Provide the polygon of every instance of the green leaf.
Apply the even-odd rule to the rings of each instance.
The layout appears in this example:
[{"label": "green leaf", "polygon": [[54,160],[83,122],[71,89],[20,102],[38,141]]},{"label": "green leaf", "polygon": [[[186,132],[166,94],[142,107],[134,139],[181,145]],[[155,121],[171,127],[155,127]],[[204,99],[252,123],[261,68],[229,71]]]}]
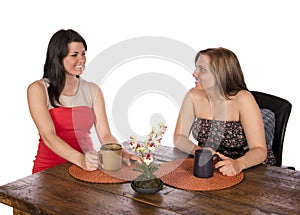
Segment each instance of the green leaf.
[{"label": "green leaf", "polygon": [[143,173],[144,171],[140,169],[137,168],[133,168],[133,171],[135,171]]}]

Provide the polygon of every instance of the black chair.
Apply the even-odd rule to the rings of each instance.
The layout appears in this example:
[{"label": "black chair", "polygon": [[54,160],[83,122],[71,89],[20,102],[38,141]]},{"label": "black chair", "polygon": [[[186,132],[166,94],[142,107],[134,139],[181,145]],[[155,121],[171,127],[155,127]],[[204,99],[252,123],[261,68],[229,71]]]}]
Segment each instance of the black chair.
[{"label": "black chair", "polygon": [[[255,91],[250,91],[253,95],[256,100],[256,101],[261,109],[268,109],[272,111],[275,115],[275,125],[274,136],[272,146],[272,151],[273,151],[276,162],[276,166],[281,166],[282,164],[282,155],[284,139],[286,128],[291,111],[292,105],[290,102],[282,98],[276,96],[261,92]],[[292,169],[294,168],[292,167],[287,167]]]}]

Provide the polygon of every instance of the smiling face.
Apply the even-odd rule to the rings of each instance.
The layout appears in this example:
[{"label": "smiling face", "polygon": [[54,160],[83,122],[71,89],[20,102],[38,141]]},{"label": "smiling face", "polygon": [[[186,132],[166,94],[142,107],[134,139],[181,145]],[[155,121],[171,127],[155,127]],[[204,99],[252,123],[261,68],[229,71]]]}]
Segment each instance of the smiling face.
[{"label": "smiling face", "polygon": [[216,83],[216,80],[214,75],[211,70],[211,68],[209,62],[209,58],[207,55],[203,55],[203,54],[199,56],[196,62],[196,68],[193,74],[194,79],[195,77],[196,83],[195,81],[196,87],[196,88],[200,89],[204,89],[207,90],[215,87]]},{"label": "smiling face", "polygon": [[86,59],[86,55],[85,57],[86,51],[84,45],[80,42],[72,42],[68,44],[68,53],[66,57],[64,57],[63,62],[63,64],[67,74],[69,75],[76,76],[80,76],[82,73],[85,67]]}]

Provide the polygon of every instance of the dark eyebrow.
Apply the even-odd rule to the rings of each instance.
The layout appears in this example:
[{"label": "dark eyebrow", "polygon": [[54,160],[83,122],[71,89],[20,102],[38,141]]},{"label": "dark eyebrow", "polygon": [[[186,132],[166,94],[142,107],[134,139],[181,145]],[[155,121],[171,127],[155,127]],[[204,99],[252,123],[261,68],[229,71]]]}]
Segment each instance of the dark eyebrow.
[{"label": "dark eyebrow", "polygon": [[[70,54],[71,53],[79,54],[81,52],[75,51],[71,52],[70,50]],[[84,53],[87,51],[85,50],[80,51],[83,53]]]}]

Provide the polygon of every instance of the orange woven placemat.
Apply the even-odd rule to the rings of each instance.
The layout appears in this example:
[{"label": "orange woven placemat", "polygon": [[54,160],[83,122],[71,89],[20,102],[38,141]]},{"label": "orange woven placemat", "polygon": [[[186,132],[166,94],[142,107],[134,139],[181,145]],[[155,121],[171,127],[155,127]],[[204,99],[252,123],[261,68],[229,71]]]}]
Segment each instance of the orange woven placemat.
[{"label": "orange woven placemat", "polygon": [[[121,183],[131,181],[137,177],[140,173],[133,170],[136,166],[133,162],[130,166],[126,166],[128,165],[123,164],[121,169],[117,171],[106,171],[102,169],[99,169],[95,171],[86,171],[79,167],[75,165],[71,165],[68,170],[70,175],[75,178],[83,181],[97,183]],[[159,168],[157,172],[156,171],[156,176],[159,178],[168,173],[174,170],[177,166],[174,162],[173,165],[167,166],[166,164],[163,169],[159,165]]]},{"label": "orange woven placemat", "polygon": [[134,164],[130,166],[127,166],[123,164],[122,168],[120,170],[114,171],[107,171],[100,169],[99,169],[95,171],[86,171],[79,167],[75,165],[71,165],[69,168],[69,174],[73,177],[80,180],[88,182],[99,183],[121,183],[130,181],[137,177],[140,174],[137,172],[132,170],[135,166]]},{"label": "orange woven placemat", "polygon": [[[223,176],[221,173],[215,172],[213,177],[207,179],[203,179],[199,178],[193,176],[193,159],[189,158],[188,159],[176,160],[164,163],[160,165],[158,170],[156,173],[157,177],[162,179],[163,182],[167,185],[186,190],[199,190],[203,191],[210,190],[217,190],[227,188],[235,185],[239,183],[243,180],[244,176],[242,172],[235,176]],[[136,167],[135,163],[130,166],[126,166],[124,163],[122,167],[119,171],[107,171],[100,169],[93,171],[86,171],[79,167],[75,165],[71,165],[69,168],[69,174],[73,177],[80,180],[88,182],[99,183],[122,183],[126,182],[131,181],[137,177],[140,173],[132,170]]]},{"label": "orange woven placemat", "polygon": [[171,161],[163,164],[160,167],[160,171],[173,169],[174,170],[163,176],[161,178],[164,183],[170,186],[186,190],[202,191],[217,190],[224,189],[235,185],[239,183],[243,180],[244,176],[243,172],[235,176],[225,176],[218,172],[214,172],[213,177],[205,179],[204,178],[200,178],[193,176],[193,170],[194,160],[190,158],[187,159]]}]

